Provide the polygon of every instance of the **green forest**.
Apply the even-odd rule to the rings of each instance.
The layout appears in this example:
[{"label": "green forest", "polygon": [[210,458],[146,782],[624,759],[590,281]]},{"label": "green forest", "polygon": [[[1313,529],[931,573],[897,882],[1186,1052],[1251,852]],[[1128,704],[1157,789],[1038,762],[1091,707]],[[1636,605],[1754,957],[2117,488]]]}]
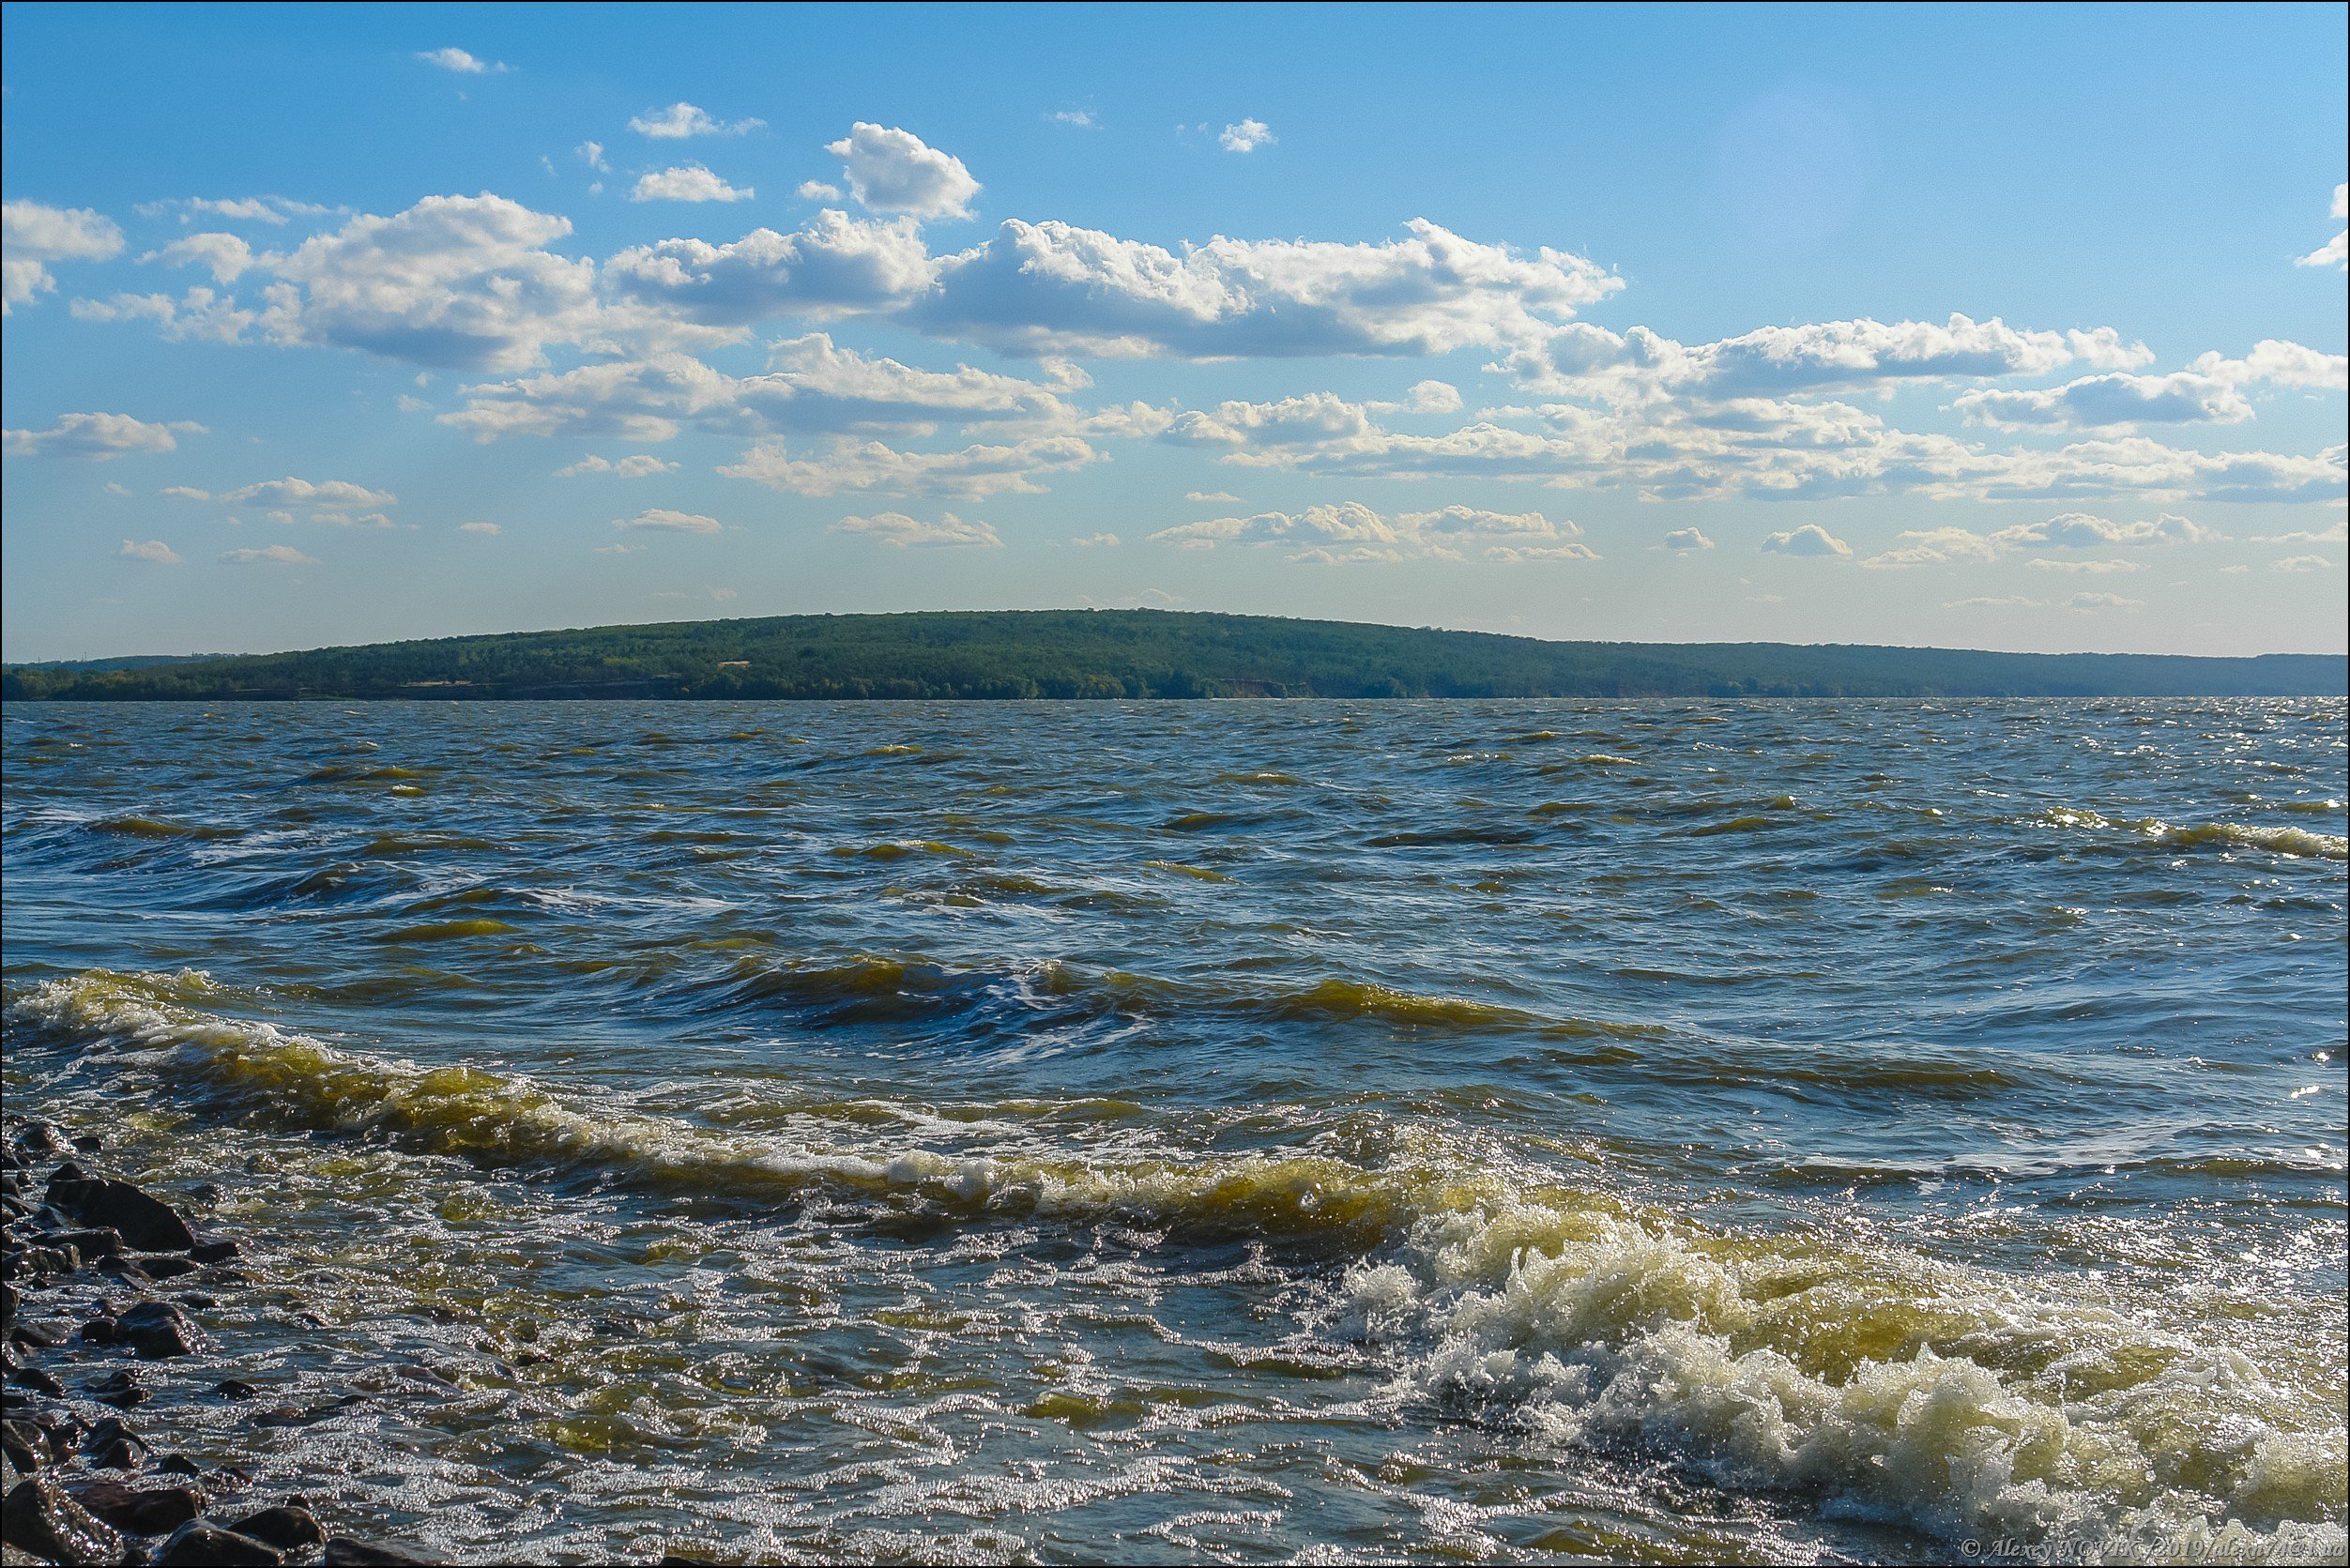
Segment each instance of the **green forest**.
[{"label": "green forest", "polygon": [[1252,697],[2035,696],[2342,695],[2350,680],[2342,656],[2273,655],[2255,658],[2011,653],[1837,645],[1557,642],[1487,633],[1206,613],[1106,610],[795,616],[443,638],[261,655],[123,660],[7,667],[0,689],[8,700],[550,699],[608,697],[700,699],[1029,699]]}]

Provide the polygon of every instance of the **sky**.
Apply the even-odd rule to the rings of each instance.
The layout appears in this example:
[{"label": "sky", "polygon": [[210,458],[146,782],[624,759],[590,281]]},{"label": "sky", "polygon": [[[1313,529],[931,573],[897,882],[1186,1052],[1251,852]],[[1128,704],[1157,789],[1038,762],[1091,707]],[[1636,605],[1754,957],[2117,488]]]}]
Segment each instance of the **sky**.
[{"label": "sky", "polygon": [[2345,649],[2346,9],[2291,8],[1250,8],[8,7],[0,17],[6,320],[0,327],[0,655],[12,661],[271,649],[468,632],[811,612],[1150,605],[1621,640],[1762,640],[2183,654]]}]

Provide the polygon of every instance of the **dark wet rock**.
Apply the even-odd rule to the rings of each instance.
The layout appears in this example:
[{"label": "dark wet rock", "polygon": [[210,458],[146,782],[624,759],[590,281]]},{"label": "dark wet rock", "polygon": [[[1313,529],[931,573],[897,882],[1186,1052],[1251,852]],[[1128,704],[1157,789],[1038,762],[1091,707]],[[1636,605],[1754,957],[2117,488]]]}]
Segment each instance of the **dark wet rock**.
[{"label": "dark wet rock", "polygon": [[95,1153],[103,1149],[103,1139],[96,1134],[82,1134],[71,1137],[70,1142],[73,1149],[85,1153]]},{"label": "dark wet rock", "polygon": [[48,1158],[65,1154],[72,1146],[71,1141],[60,1127],[47,1121],[34,1121],[16,1134],[12,1141],[13,1147],[35,1159]]},{"label": "dark wet rock", "polygon": [[275,1568],[284,1560],[281,1552],[263,1543],[219,1527],[199,1521],[180,1527],[159,1550],[152,1560],[157,1568]]},{"label": "dark wet rock", "polygon": [[126,1249],[121,1233],[110,1226],[82,1226],[76,1228],[47,1233],[40,1239],[44,1244],[54,1246],[73,1246],[84,1261],[119,1255]]},{"label": "dark wet rock", "polygon": [[53,1322],[28,1322],[17,1323],[9,1332],[9,1341],[18,1346],[33,1349],[49,1349],[66,1344],[71,1337],[71,1331]]},{"label": "dark wet rock", "polygon": [[330,1537],[325,1545],[323,1561],[329,1568],[413,1568],[417,1565],[430,1563],[433,1560],[409,1555],[393,1549],[371,1545],[344,1537]]},{"label": "dark wet rock", "polygon": [[77,1335],[82,1343],[92,1346],[112,1346],[120,1342],[120,1330],[117,1321],[112,1317],[100,1315],[91,1318],[83,1325]]},{"label": "dark wet rock", "polygon": [[136,1263],[125,1256],[100,1259],[96,1266],[97,1271],[107,1275],[121,1284],[134,1287],[145,1286],[154,1283],[154,1278]]},{"label": "dark wet rock", "polygon": [[236,1521],[230,1528],[237,1532],[263,1542],[282,1551],[293,1552],[323,1545],[328,1539],[327,1532],[307,1507],[287,1504],[266,1509]]},{"label": "dark wet rock", "polygon": [[0,1284],[0,1325],[13,1327],[22,1299],[13,1285]]},{"label": "dark wet rock", "polygon": [[6,1517],[0,1534],[10,1545],[58,1563],[111,1563],[122,1559],[125,1545],[119,1532],[85,1509],[48,1476],[32,1476],[19,1482],[8,1491],[0,1514]]},{"label": "dark wet rock", "polygon": [[185,1291],[177,1294],[175,1299],[184,1306],[199,1309],[208,1309],[217,1305],[217,1300],[208,1294],[197,1291]]},{"label": "dark wet rock", "polygon": [[151,1398],[151,1393],[135,1375],[127,1370],[119,1370],[90,1386],[89,1392],[92,1398],[120,1408],[130,1408]]},{"label": "dark wet rock", "polygon": [[53,1456],[40,1430],[28,1422],[10,1420],[0,1423],[0,1452],[15,1469],[28,1474],[46,1468]]},{"label": "dark wet rock", "polygon": [[151,1280],[160,1281],[197,1271],[201,1265],[191,1258],[168,1255],[141,1255],[130,1260]]},{"label": "dark wet rock", "polygon": [[120,1339],[145,1359],[162,1359],[193,1353],[206,1346],[203,1333],[180,1307],[169,1302],[151,1301],[141,1302],[122,1314],[116,1321]]},{"label": "dark wet rock", "polygon": [[82,1446],[93,1468],[132,1470],[142,1468],[153,1455],[153,1449],[118,1418],[107,1417],[93,1424],[84,1437]]},{"label": "dark wet rock", "polygon": [[203,1473],[202,1467],[188,1455],[175,1452],[164,1455],[154,1467],[160,1471],[185,1476],[197,1476]]},{"label": "dark wet rock", "polygon": [[238,1378],[232,1378],[223,1380],[216,1386],[214,1393],[222,1397],[233,1400],[242,1400],[256,1397],[260,1392],[256,1386]]},{"label": "dark wet rock", "polygon": [[197,1518],[206,1504],[206,1495],[199,1489],[189,1485],[135,1486],[117,1481],[102,1479],[87,1482],[70,1489],[77,1499],[95,1515],[120,1530],[139,1535],[166,1534]]},{"label": "dark wet rock", "polygon": [[85,1178],[69,1162],[52,1176],[46,1192],[50,1206],[85,1225],[109,1227],[118,1232],[125,1243],[145,1252],[186,1252],[196,1241],[184,1217],[175,1208],[130,1183]]},{"label": "dark wet rock", "polygon": [[63,1397],[65,1391],[63,1385],[53,1376],[43,1369],[31,1366],[23,1366],[11,1370],[8,1379],[18,1386],[31,1389],[53,1397]]},{"label": "dark wet rock", "polygon": [[198,1241],[188,1255],[198,1264],[210,1265],[221,1262],[239,1255],[239,1246],[236,1241],[224,1238],[206,1238]]}]

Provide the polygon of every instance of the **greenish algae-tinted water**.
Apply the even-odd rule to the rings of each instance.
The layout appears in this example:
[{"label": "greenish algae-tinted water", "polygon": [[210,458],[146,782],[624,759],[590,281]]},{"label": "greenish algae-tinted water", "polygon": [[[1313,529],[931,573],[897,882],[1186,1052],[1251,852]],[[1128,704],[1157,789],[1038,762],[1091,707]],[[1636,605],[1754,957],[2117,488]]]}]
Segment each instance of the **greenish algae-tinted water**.
[{"label": "greenish algae-tinted water", "polygon": [[257,1304],[209,1325],[237,1374],[326,1420],[258,1430],[224,1403],[160,1399],[139,1414],[168,1443],[337,1498],[345,1528],[476,1560],[597,1560],[681,1549],[729,1560],[1943,1560],[1968,1541],[1997,1555],[2343,1557],[2345,710],[2340,701],[2025,702],[11,706],[5,718],[7,1098],[113,1139],[115,1156],[247,1239]]}]

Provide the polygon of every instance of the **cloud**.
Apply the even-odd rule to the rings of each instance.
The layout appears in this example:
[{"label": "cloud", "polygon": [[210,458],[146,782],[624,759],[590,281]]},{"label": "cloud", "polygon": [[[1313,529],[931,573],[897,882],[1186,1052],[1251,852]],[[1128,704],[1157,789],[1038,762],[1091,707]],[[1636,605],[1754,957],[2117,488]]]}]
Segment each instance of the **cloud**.
[{"label": "cloud", "polygon": [[502,526],[495,522],[474,521],[459,525],[457,531],[480,535],[494,536],[502,534]]},{"label": "cloud", "polygon": [[1701,552],[1715,548],[1714,542],[1696,526],[1670,531],[1661,537],[1660,543],[1664,549],[1679,552]]},{"label": "cloud", "polygon": [[25,200],[12,200],[0,205],[0,315],[11,314],[16,307],[55,288],[49,264],[61,261],[105,261],[121,252],[125,243],[120,229],[113,221],[88,208],[58,208]]},{"label": "cloud", "polygon": [[1111,532],[1101,532],[1088,536],[1073,537],[1068,542],[1074,546],[1089,548],[1095,547],[1112,547],[1120,545],[1122,541],[1118,534]]},{"label": "cloud", "polygon": [[158,564],[179,564],[183,558],[162,541],[151,540],[144,542],[125,539],[114,554],[118,557]]},{"label": "cloud", "polygon": [[1570,521],[1551,521],[1538,512],[1501,513],[1456,504],[1435,510],[1385,516],[1361,502],[1311,506],[1297,513],[1271,511],[1245,517],[1220,517],[1162,529],[1150,536],[1162,543],[1196,550],[1224,545],[1274,545],[1289,550],[1289,560],[1330,564],[1424,559],[1462,560],[1473,550],[1487,560],[1512,562],[1544,559],[1597,559],[1589,548],[1575,541],[1582,530]]},{"label": "cloud", "polygon": [[796,194],[805,200],[826,202],[836,202],[841,199],[842,192],[838,187],[824,181],[811,179],[802,182],[796,190]]},{"label": "cloud", "polygon": [[2083,549],[2112,546],[2137,547],[2172,544],[2195,544],[2222,540],[2224,536],[2183,517],[2165,513],[2153,520],[2122,525],[2089,513],[2072,512],[2052,517],[2041,523],[2011,526],[1990,537],[1998,544],[2009,547],[2034,545]]},{"label": "cloud", "polygon": [[175,450],[178,434],[207,434],[206,427],[191,421],[148,422],[122,414],[89,412],[61,415],[48,430],[11,429],[5,431],[5,451],[11,456],[57,455],[102,462],[131,453],[150,453]]},{"label": "cloud", "polygon": [[843,160],[846,178],[852,197],[870,211],[908,215],[920,220],[969,216],[969,203],[982,188],[958,159],[931,147],[911,132],[859,120],[847,137],[826,145],[825,150]]},{"label": "cloud", "polygon": [[608,172],[611,166],[605,157],[605,146],[595,140],[587,140],[576,145],[572,152],[592,171]]},{"label": "cloud", "polygon": [[2301,555],[2281,558],[2271,563],[2271,571],[2295,573],[2318,571],[2329,570],[2333,564],[2327,557],[2316,555]]},{"label": "cloud", "polygon": [[666,440],[689,423],[724,434],[887,432],[928,435],[946,420],[959,424],[1025,422],[1068,427],[1076,417],[1051,388],[970,368],[935,373],[836,346],[828,335],[816,333],[773,343],[768,372],[744,377],[730,376],[687,355],[591,364],[570,372],[466,388],[467,407],[438,417],[442,422],[472,430],[482,441],[511,434],[612,434],[637,440]]},{"label": "cloud", "polygon": [[691,203],[721,202],[729,203],[753,199],[755,190],[750,187],[735,188],[701,164],[687,164],[640,175],[632,190],[628,200],[638,203],[660,200]]},{"label": "cloud", "polygon": [[175,212],[183,226],[199,216],[231,221],[257,221],[283,227],[293,216],[321,216],[337,209],[277,195],[217,199],[196,197],[142,204],[134,209],[143,217],[154,218]]},{"label": "cloud", "polygon": [[297,509],[320,513],[321,521],[350,522],[350,510],[389,507],[397,503],[397,495],[344,480],[311,481],[290,476],[284,479],[252,483],[219,495],[216,499],[227,505],[270,508],[289,511]]},{"label": "cloud", "polygon": [[1822,556],[1848,557],[1854,554],[1850,546],[1817,524],[1808,524],[1787,532],[1769,535],[1759,548],[1765,552],[1814,557]]},{"label": "cloud", "polygon": [[289,545],[274,544],[256,548],[239,548],[221,553],[218,559],[224,564],[253,565],[315,566],[321,564],[317,559]]},{"label": "cloud", "polygon": [[2020,595],[2002,596],[1976,596],[1945,602],[1943,608],[1987,608],[2035,609],[2047,607],[2045,601]]},{"label": "cloud", "polygon": [[1579,307],[1606,297],[1623,284],[1585,259],[1544,247],[1532,256],[1468,240],[1422,219],[1407,223],[1408,238],[1374,244],[1216,238],[1175,251],[1061,222],[1010,220],[984,246],[938,260],[936,288],[909,303],[905,318],[924,330],[1019,353],[1199,358],[1342,355],[1430,356],[1538,338]]},{"label": "cloud", "polygon": [[670,510],[654,508],[645,510],[633,518],[614,520],[611,525],[616,528],[702,534],[713,534],[723,531],[723,525],[714,518]]},{"label": "cloud", "polygon": [[729,122],[720,122],[696,106],[680,101],[660,111],[649,111],[631,118],[628,129],[645,137],[659,140],[679,140],[710,135],[740,135],[764,127],[764,120],[750,117]]},{"label": "cloud", "polygon": [[1098,129],[1098,123],[1094,112],[1090,109],[1069,109],[1049,113],[1045,116],[1049,122],[1077,129]]},{"label": "cloud", "polygon": [[2120,559],[2061,560],[2045,557],[2034,557],[2024,564],[2031,569],[2076,573],[2107,574],[2132,572],[2145,570],[2145,563]]},{"label": "cloud", "polygon": [[313,237],[272,266],[287,282],[271,289],[265,327],[277,342],[354,348],[382,357],[444,368],[525,369],[542,362],[546,343],[588,337],[597,313],[592,263],[565,261],[542,248],[570,232],[570,222],[495,195],[428,197],[391,218],[362,215],[332,234]]},{"label": "cloud", "polygon": [[833,532],[866,536],[893,547],[962,547],[1000,548],[1003,543],[990,524],[960,519],[951,512],[942,512],[938,523],[925,523],[893,510],[864,516],[846,516],[832,528]]},{"label": "cloud", "polygon": [[[1985,535],[1958,525],[1901,532],[1894,547],[1859,563],[1868,568],[1888,568],[1995,560],[2018,550],[2040,548],[2078,549],[2131,548],[2219,541],[2224,537],[2186,518],[2166,514],[2150,521],[2123,524],[2087,513],[2062,513],[2038,523],[2013,525]],[[2037,558],[2029,564],[2039,569],[2089,571],[2136,570],[2125,561],[2071,563]]]},{"label": "cloud", "polygon": [[893,309],[930,288],[936,272],[912,220],[872,221],[828,209],[790,235],[762,227],[727,245],[682,237],[621,251],[604,265],[606,285],[634,300],[713,327],[735,327],[777,315],[824,316]]},{"label": "cloud", "polygon": [[1203,504],[1238,504],[1241,497],[1223,491],[1191,491],[1185,493],[1184,499],[1190,502]]},{"label": "cloud", "polygon": [[1623,335],[1578,322],[1533,335],[1500,366],[1528,389],[1549,395],[1592,397],[1618,403],[1654,401],[1667,397],[1779,397],[1801,392],[1877,388],[1906,383],[2043,374],[2079,361],[2098,369],[2132,369],[2153,358],[2144,344],[2126,344],[2113,328],[2063,332],[2012,328],[1996,317],[1980,322],[1956,312],[1944,323],[1906,320],[1888,323],[1864,318],[1762,328],[1734,337],[1689,346],[1638,326]]},{"label": "cloud", "polygon": [[105,301],[76,297],[69,308],[76,320],[101,322],[150,321],[168,341],[194,341],[231,343],[239,342],[259,318],[255,312],[238,306],[234,297],[195,285],[176,299],[165,294],[136,295],[119,292]]},{"label": "cloud", "polygon": [[251,245],[238,236],[218,232],[206,232],[182,237],[156,251],[145,253],[139,259],[142,264],[160,262],[169,265],[202,265],[211,271],[217,283],[229,283],[253,266],[253,253]]},{"label": "cloud", "polygon": [[2281,543],[2311,543],[2343,542],[2350,540],[2350,520],[2337,519],[2333,524],[2321,529],[2294,531],[2264,536],[2253,536],[2253,542]]},{"label": "cloud", "polygon": [[1218,137],[1219,145],[1228,152],[1246,154],[1262,145],[1273,144],[1277,140],[1264,122],[1252,118],[1244,118],[1239,122],[1227,125]]},{"label": "cloud", "polygon": [[751,480],[779,490],[813,496],[866,491],[976,500],[1001,494],[1036,494],[1045,491],[1039,476],[1069,471],[1101,460],[1101,455],[1079,436],[1026,437],[1011,445],[975,445],[949,452],[904,451],[877,441],[836,440],[811,457],[792,460],[782,443],[760,443],[746,450],[738,462],[718,469],[723,476]]},{"label": "cloud", "polygon": [[2083,592],[2075,595],[2064,601],[2064,607],[2078,611],[2092,612],[2103,610],[2129,609],[2143,607],[2144,601],[2108,592]]},{"label": "cloud", "polygon": [[461,74],[504,73],[511,69],[507,64],[486,62],[465,51],[455,46],[416,53],[416,59],[449,71]]},{"label": "cloud", "polygon": [[649,454],[632,454],[614,461],[596,455],[589,455],[572,464],[555,471],[553,477],[575,477],[592,474],[606,474],[623,478],[645,478],[678,469],[679,464]]},{"label": "cloud", "polygon": [[2036,426],[2067,429],[2132,428],[2141,423],[2235,422],[2252,418],[2253,408],[2236,386],[2223,380],[2188,371],[2162,375],[2142,375],[2119,373],[2082,378],[2053,388],[2025,390],[1980,389],[1961,393],[1954,404],[1969,422],[2007,429]]},{"label": "cloud", "polygon": [[[2339,232],[2323,246],[2297,259],[2296,265],[2307,267],[2333,266],[2338,269],[2350,269],[2350,229]],[[2329,211],[2335,220],[2350,217],[2350,185],[2338,184],[2333,192]]]}]

